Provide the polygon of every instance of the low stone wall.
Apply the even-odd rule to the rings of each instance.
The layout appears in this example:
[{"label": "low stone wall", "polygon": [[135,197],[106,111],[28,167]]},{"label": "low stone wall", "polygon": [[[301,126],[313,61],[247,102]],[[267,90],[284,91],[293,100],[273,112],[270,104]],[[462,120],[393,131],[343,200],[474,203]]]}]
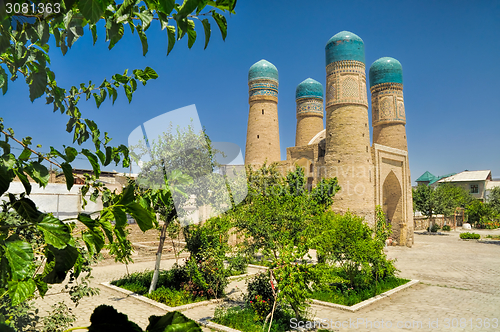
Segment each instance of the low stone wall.
[{"label": "low stone wall", "polygon": [[[429,220],[427,217],[423,216],[416,216],[412,219],[414,219],[414,229],[417,230],[426,230],[429,226]],[[454,223],[454,218],[452,217],[436,216],[433,218],[433,222],[437,224],[442,228],[443,225],[450,225],[452,228]],[[458,224],[457,223],[457,227],[462,225],[460,224],[462,223]]]}]

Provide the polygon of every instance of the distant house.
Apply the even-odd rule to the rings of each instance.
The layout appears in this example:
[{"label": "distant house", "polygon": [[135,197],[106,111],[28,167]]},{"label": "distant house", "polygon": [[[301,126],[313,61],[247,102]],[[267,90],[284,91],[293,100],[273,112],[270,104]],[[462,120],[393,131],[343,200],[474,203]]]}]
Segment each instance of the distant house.
[{"label": "distant house", "polygon": [[452,173],[440,176],[436,176],[431,173],[427,171],[419,177],[416,181],[418,186],[419,185],[423,184],[428,185],[435,186],[439,180],[453,175],[457,173]]},{"label": "distant house", "polygon": [[465,171],[442,179],[436,182],[439,184],[442,183],[450,183],[454,185],[459,186],[469,191],[473,197],[482,201],[485,201],[487,194],[488,188],[492,188],[491,182],[500,182],[498,181],[492,181],[491,170],[481,170],[479,171]]}]

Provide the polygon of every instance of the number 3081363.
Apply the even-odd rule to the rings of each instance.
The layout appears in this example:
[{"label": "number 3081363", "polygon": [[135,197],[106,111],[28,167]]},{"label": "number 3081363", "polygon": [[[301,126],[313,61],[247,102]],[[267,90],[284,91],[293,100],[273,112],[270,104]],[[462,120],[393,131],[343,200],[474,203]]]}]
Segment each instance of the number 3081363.
[{"label": "number 3081363", "polygon": [[5,5],[5,9],[8,14],[45,14],[60,13],[61,7],[59,3],[19,3],[17,2],[13,3],[7,2]]}]

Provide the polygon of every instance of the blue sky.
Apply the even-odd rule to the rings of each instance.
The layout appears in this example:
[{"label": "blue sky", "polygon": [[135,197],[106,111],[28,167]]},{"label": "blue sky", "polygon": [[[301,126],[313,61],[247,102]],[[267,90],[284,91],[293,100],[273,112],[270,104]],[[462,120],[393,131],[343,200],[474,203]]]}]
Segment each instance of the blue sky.
[{"label": "blue sky", "polygon": [[[212,23],[212,38],[207,49],[203,50],[204,42],[202,26],[197,24],[198,40],[190,51],[187,47],[187,38],[177,43],[170,55],[166,56],[167,37],[155,21],[148,31],[149,53],[144,58],[138,36],[126,29],[124,38],[109,52],[104,37],[104,29],[97,30],[100,38],[93,47],[89,30],[64,57],[58,48],[51,47],[52,69],[60,86],[68,87],[91,80],[99,84],[104,79],[128,69],[151,67],[158,72],[159,78],[138,89],[129,105],[122,90],[114,106],[108,100],[97,109],[93,100],[79,103],[83,116],[95,120],[102,131],[108,131],[115,144],[127,144],[128,135],[139,125],[168,111],[195,104],[202,123],[212,140],[237,143],[244,151],[248,116],[248,96],[247,73],[250,66],[263,58],[273,63],[279,70],[279,101],[278,105],[282,159],[286,159],[286,147],[294,146],[296,121],[294,96],[296,85],[310,76],[325,85],[326,77],[324,47],[330,37],[343,30],[354,32],[364,40],[367,70],[378,57],[389,56],[398,59],[403,65],[404,92],[407,121],[406,125],[412,182],[427,170],[436,175],[467,170],[492,169],[493,177],[500,178],[500,64],[500,1],[283,1],[239,0],[235,14],[228,18],[228,35],[224,43],[216,26]],[[43,144],[41,151],[49,151],[49,146],[71,145],[72,136],[65,132],[66,116],[55,112],[40,99],[31,104],[28,97],[28,89],[23,79],[10,84],[9,92],[0,98],[0,116],[4,118],[6,126],[14,128],[17,137],[32,136],[34,144]],[[75,167],[89,167],[85,160],[78,160]],[[108,168],[121,171],[120,166]]]}]

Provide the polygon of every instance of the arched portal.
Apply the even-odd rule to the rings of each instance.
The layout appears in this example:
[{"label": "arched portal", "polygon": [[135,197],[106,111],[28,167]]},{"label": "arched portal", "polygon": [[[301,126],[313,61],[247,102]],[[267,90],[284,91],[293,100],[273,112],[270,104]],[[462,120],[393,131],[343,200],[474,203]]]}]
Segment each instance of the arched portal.
[{"label": "arched portal", "polygon": [[402,192],[401,185],[395,173],[391,170],[385,180],[383,184],[383,209],[386,216],[387,220],[391,223],[394,234],[398,239],[399,227],[399,223],[403,223],[403,205]]}]

